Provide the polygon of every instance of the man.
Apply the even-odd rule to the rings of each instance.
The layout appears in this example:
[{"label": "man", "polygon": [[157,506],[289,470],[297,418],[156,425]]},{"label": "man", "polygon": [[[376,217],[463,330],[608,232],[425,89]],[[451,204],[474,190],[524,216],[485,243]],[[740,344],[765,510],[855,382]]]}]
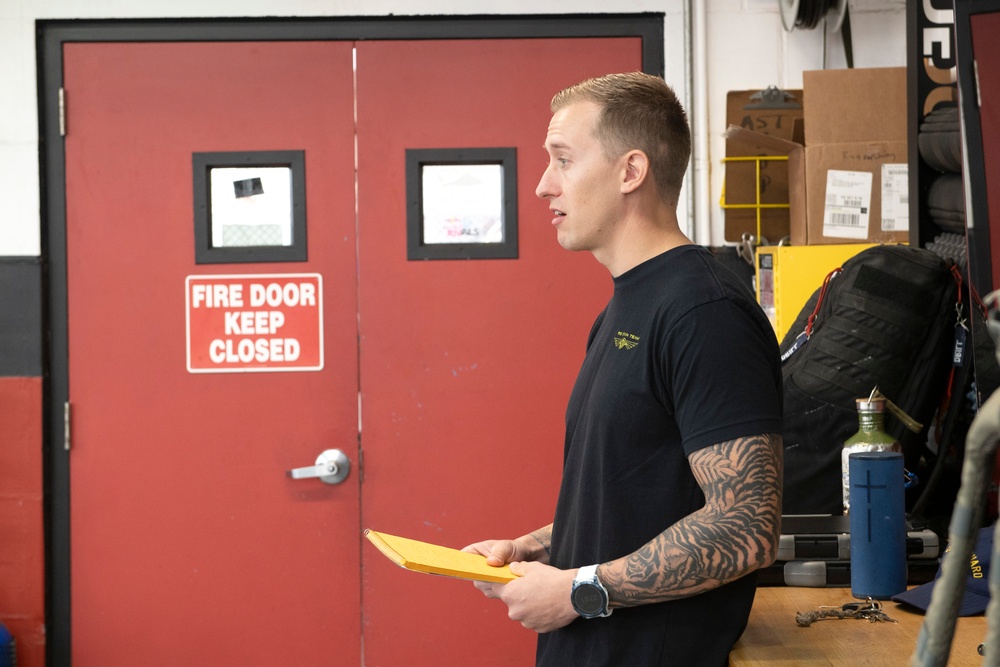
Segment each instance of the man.
[{"label": "man", "polygon": [[510,618],[539,633],[537,665],[726,665],[729,651],[745,627],[756,586],[755,570],[774,561],[780,529],[782,463],[781,376],[776,335],[745,285],[681,232],[675,211],[690,152],[690,135],[684,110],[662,79],[637,72],[588,80],[555,95],[545,145],[550,160],[535,193],[549,203],[558,240],[565,249],[589,251],[610,271],[616,290],[591,330],[584,361],[567,408],[563,479],[553,524],[516,539],[483,541],[466,547],[496,566],[508,563],[519,578],[505,585],[477,583],[477,589],[508,604]]}]

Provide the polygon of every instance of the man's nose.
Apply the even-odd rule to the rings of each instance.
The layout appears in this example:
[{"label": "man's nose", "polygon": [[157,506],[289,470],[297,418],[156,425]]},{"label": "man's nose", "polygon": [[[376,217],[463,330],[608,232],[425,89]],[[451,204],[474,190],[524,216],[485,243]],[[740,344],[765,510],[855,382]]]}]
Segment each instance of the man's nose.
[{"label": "man's nose", "polygon": [[543,199],[554,196],[554,194],[549,177],[550,167],[547,167],[543,173],[535,190],[536,196]]}]

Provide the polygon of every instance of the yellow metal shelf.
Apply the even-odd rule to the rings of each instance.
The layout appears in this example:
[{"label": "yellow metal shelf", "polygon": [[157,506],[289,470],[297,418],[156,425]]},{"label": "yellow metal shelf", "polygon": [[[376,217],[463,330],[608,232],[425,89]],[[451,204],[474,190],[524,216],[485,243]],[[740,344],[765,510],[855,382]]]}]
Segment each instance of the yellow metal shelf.
[{"label": "yellow metal shelf", "polygon": [[756,235],[753,240],[759,244],[761,237],[761,213],[763,209],[789,209],[789,203],[777,203],[767,204],[761,203],[761,161],[787,161],[789,156],[770,156],[756,155],[754,156],[735,156],[722,158],[723,163],[734,162],[755,162],[755,202],[737,204],[728,202],[726,198],[726,184],[724,178],[720,200],[720,206],[724,209],[754,209],[756,213]]}]

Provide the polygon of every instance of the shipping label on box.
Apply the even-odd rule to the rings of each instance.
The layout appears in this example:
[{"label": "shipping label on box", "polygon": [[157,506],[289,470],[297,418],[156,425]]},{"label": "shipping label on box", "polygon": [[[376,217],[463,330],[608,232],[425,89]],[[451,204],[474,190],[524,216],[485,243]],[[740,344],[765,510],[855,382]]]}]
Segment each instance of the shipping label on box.
[{"label": "shipping label on box", "polygon": [[888,163],[882,165],[881,177],[882,181],[882,192],[881,201],[882,205],[881,228],[883,232],[909,232],[909,203],[908,198],[909,192],[908,163]]},{"label": "shipping label on box", "polygon": [[827,172],[826,197],[823,218],[823,236],[860,240],[867,239],[869,232],[869,213],[871,202],[872,182],[873,178],[870,172],[841,171],[832,169]]}]

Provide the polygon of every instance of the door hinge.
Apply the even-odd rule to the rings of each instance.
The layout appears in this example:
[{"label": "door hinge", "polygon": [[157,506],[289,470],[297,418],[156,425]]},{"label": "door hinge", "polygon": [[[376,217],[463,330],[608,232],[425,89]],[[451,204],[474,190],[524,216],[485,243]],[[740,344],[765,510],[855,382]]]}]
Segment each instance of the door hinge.
[{"label": "door hinge", "polygon": [[69,451],[71,447],[71,405],[68,401],[64,403],[64,450]]},{"label": "door hinge", "polygon": [[977,108],[981,108],[982,104],[981,102],[980,85],[979,77],[978,66],[977,60],[974,59],[972,63],[973,67],[974,82],[977,104]]},{"label": "door hinge", "polygon": [[65,137],[66,135],[66,123],[65,100],[65,89],[61,86],[58,90],[58,101],[59,123],[59,128],[60,136]]}]

